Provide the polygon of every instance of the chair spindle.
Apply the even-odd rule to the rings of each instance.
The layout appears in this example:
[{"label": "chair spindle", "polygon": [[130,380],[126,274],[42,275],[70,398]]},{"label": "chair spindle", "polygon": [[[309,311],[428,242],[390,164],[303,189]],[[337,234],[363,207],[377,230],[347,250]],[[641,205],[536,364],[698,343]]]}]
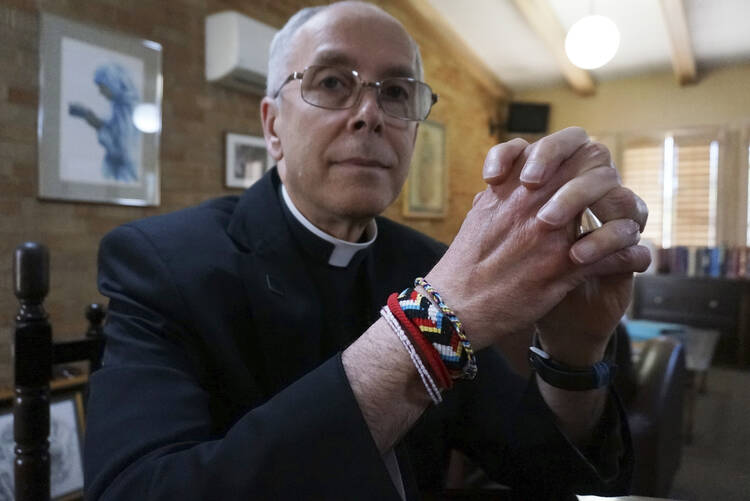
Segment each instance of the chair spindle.
[{"label": "chair spindle", "polygon": [[15,453],[14,471],[15,481],[15,500],[20,501],[50,500],[50,474],[49,437],[50,419],[49,411],[50,397],[49,382],[51,377],[52,359],[52,339],[51,326],[44,308],[43,302],[49,290],[49,254],[45,246],[28,241],[15,249],[13,265],[14,292],[21,305],[15,320],[14,348],[14,402],[13,406]]}]

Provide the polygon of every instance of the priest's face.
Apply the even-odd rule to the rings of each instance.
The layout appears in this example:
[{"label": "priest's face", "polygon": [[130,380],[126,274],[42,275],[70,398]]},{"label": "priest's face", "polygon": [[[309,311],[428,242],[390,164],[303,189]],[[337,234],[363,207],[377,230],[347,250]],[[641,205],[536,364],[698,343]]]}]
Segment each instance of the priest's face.
[{"label": "priest's face", "polygon": [[[274,104],[276,116],[271,124],[264,120],[267,129],[271,128],[278,142],[271,150],[277,161],[280,175],[296,206],[315,223],[328,220],[367,219],[379,214],[396,199],[406,178],[416,136],[417,123],[400,120],[385,114],[378,104],[374,88],[363,87],[359,102],[349,109],[325,109],[313,106],[301,99],[299,79],[286,84]],[[402,26],[393,18],[366,5],[339,4],[335,5],[316,15],[300,28],[293,39],[286,73],[299,72],[312,65],[329,65],[356,70],[364,81],[378,81],[384,78],[398,76],[419,77],[415,73],[415,48]]]}]

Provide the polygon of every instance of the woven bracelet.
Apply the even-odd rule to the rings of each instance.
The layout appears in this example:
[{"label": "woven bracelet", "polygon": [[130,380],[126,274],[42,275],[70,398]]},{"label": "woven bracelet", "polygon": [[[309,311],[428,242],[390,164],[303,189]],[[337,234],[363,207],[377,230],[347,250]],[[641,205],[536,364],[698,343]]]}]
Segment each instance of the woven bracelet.
[{"label": "woven bracelet", "polygon": [[[452,379],[473,379],[477,372],[475,358],[469,342],[465,335],[457,329],[462,327],[455,315],[442,301],[434,301],[441,305],[440,309],[436,308],[433,303],[413,289],[409,288],[403,291],[398,298],[401,308],[409,319],[435,349],[444,363]],[[452,320],[442,308],[448,309],[453,317]]]},{"label": "woven bracelet", "polygon": [[[433,378],[442,389],[450,389],[453,384],[453,379],[441,357],[435,348],[424,336],[417,325],[409,318],[403,310],[399,301],[397,294],[393,293],[388,299],[387,306],[402,327],[421,359],[429,370]],[[418,296],[428,303],[428,299]]]},{"label": "woven bracelet", "polygon": [[461,378],[468,379],[473,379],[476,375],[477,369],[476,360],[470,343],[465,334],[462,324],[452,309],[447,306],[438,292],[422,277],[417,277],[414,282],[415,287],[422,286],[427,293],[435,303],[437,303],[440,309],[448,318],[453,326],[466,355],[466,363],[463,365]]}]

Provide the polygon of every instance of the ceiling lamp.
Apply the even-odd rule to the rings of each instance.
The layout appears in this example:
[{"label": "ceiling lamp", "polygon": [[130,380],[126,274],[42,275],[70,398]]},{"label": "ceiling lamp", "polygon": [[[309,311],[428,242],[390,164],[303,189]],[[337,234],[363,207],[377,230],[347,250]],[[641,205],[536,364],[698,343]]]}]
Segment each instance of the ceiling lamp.
[{"label": "ceiling lamp", "polygon": [[620,36],[619,30],[613,21],[605,16],[597,15],[589,15],[576,22],[568,31],[565,41],[565,48],[567,56],[574,65],[583,69],[596,69],[608,63],[614,56],[619,46]]}]

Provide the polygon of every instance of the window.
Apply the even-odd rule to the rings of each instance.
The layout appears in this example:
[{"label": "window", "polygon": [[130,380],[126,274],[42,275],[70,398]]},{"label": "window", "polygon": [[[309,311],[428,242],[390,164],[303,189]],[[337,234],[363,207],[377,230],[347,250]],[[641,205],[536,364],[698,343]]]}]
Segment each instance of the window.
[{"label": "window", "polygon": [[748,181],[747,186],[746,205],[747,209],[746,230],[746,245],[750,247],[750,145],[748,145],[747,158],[747,173]]},{"label": "window", "polygon": [[663,146],[658,141],[648,140],[642,140],[633,142],[624,149],[622,163],[620,170],[624,185],[631,189],[645,201],[649,209],[649,218],[643,236],[658,245],[662,243],[662,200],[663,184],[662,180]]},{"label": "window", "polygon": [[696,144],[675,145],[674,149],[676,185],[673,196],[674,212],[672,241],[677,245],[700,246],[716,246],[716,196],[717,190],[716,181],[718,170],[718,141],[711,141],[708,145],[704,141]]},{"label": "window", "polygon": [[621,171],[624,184],[642,197],[649,207],[649,221],[643,236],[661,247],[682,246],[716,246],[717,185],[719,158],[719,141],[707,135],[667,135],[658,137],[632,138],[624,142]]}]

